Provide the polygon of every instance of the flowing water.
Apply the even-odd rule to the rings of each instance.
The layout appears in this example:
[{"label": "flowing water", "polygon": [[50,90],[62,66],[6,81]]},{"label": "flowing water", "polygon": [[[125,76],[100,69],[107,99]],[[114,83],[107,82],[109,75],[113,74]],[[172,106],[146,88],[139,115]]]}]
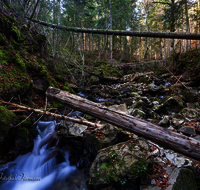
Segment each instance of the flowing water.
[{"label": "flowing water", "polygon": [[63,150],[58,147],[58,143],[59,141],[55,129],[56,122],[54,121],[47,122],[39,121],[37,127],[39,134],[36,140],[35,138],[33,151],[24,155],[19,156],[12,162],[7,164],[2,168],[0,170],[0,189],[17,190],[47,190],[56,190],[54,189],[65,190],[86,189],[85,184],[79,181],[83,181],[80,175],[82,175],[81,171],[77,170],[75,166],[70,166],[68,159],[68,152]]}]

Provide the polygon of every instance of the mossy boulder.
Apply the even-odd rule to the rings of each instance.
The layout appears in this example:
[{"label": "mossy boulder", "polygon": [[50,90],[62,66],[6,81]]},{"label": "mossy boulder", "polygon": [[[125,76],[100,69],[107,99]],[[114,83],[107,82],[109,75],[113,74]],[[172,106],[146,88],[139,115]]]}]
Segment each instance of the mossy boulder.
[{"label": "mossy boulder", "polygon": [[14,127],[17,124],[18,120],[17,116],[12,112],[11,112],[6,108],[4,106],[0,106],[0,137],[1,137],[5,138],[7,135],[10,127]]},{"label": "mossy boulder", "polygon": [[160,108],[156,111],[167,112],[178,112],[182,109],[184,108],[184,101],[178,96],[173,96],[169,98],[159,107]]},{"label": "mossy boulder", "polygon": [[194,92],[190,91],[183,90],[182,92],[184,99],[188,102],[196,102],[197,100],[198,95]]},{"label": "mossy boulder", "polygon": [[84,132],[84,143],[87,148],[90,149],[94,157],[96,157],[98,153],[98,151],[102,149],[120,142],[130,139],[128,134],[126,134],[118,129],[118,128],[110,124],[106,124],[104,127],[96,129],[94,132]]},{"label": "mossy boulder", "polygon": [[141,110],[136,108],[137,109],[133,109],[129,111],[130,115],[131,115],[138,118],[145,119],[146,117],[146,113]]},{"label": "mossy boulder", "polygon": [[139,79],[139,83],[144,83],[149,84],[149,78],[147,77],[140,77]]},{"label": "mossy boulder", "polygon": [[196,118],[200,116],[199,111],[195,110],[197,109],[187,108],[183,108],[179,113],[185,117],[192,118],[192,119]]},{"label": "mossy boulder", "polygon": [[146,104],[141,100],[137,101],[133,104],[133,106],[131,107],[136,108],[143,110],[146,110]]},{"label": "mossy boulder", "polygon": [[101,150],[94,161],[90,169],[90,178],[91,176],[90,183],[97,187],[105,187],[111,184],[116,183],[121,183],[122,185],[126,183],[127,179],[131,178],[133,180],[143,175],[142,174],[147,172],[151,165],[150,157],[151,155],[149,150],[149,146],[143,138],[138,138],[131,140],[114,145]]}]

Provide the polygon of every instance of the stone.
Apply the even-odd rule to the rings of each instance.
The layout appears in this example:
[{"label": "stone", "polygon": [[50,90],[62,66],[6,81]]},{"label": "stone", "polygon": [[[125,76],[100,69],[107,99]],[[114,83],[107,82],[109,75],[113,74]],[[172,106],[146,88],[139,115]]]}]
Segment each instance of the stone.
[{"label": "stone", "polygon": [[133,104],[133,106],[131,107],[136,108],[143,110],[146,110],[146,106],[144,102],[141,100],[137,101]]},{"label": "stone", "polygon": [[172,124],[177,128],[179,128],[184,122],[184,120],[181,120],[176,118],[172,118]]},{"label": "stone", "polygon": [[169,116],[164,116],[162,120],[157,124],[160,126],[164,126],[164,127],[168,125],[169,123]]},{"label": "stone", "polygon": [[149,146],[146,141],[142,138],[136,138],[138,139],[131,140],[117,144],[113,146],[108,147],[105,149],[100,150],[92,165],[90,169],[90,178],[91,176],[90,183],[97,187],[104,187],[108,186],[113,183],[120,182],[122,178],[123,180],[122,184],[126,184],[125,179],[127,178],[135,179],[140,176],[141,171],[143,174],[151,166],[151,162],[149,158],[150,156]]},{"label": "stone", "polygon": [[172,127],[174,126],[169,126],[168,129],[172,131],[177,131]]},{"label": "stone", "polygon": [[193,102],[197,101],[197,95],[198,97],[197,93],[190,91],[183,90],[182,92],[184,99],[188,102]]},{"label": "stone", "polygon": [[140,95],[136,92],[131,92],[130,95],[132,97],[140,97]]},{"label": "stone", "polygon": [[151,102],[154,104],[152,105],[159,105],[159,103],[160,102],[156,101]]},{"label": "stone", "polygon": [[200,116],[198,111],[194,109],[188,108],[183,108],[179,113],[185,117],[187,117],[193,119]]},{"label": "stone", "polygon": [[184,101],[178,96],[173,96],[169,98],[162,104],[161,105],[158,111],[164,112],[166,113],[175,112],[179,112],[182,108],[183,110],[184,105]]},{"label": "stone", "polygon": [[156,111],[160,109],[161,105],[154,105],[152,109],[154,111]]},{"label": "stone", "polygon": [[129,113],[131,115],[138,118],[145,119],[146,117],[145,111],[144,113],[142,110],[135,108],[137,109],[131,109]]},{"label": "stone", "polygon": [[196,129],[194,127],[190,126],[183,126],[177,131],[180,132],[181,132],[188,135],[196,135]]},{"label": "stone", "polygon": [[141,96],[141,100],[147,105],[151,103],[149,99],[147,97],[143,96],[142,98]]},{"label": "stone", "polygon": [[113,108],[119,111],[121,111],[127,114],[129,113],[127,108],[126,104],[122,104],[118,105],[113,105],[108,108]]},{"label": "stone", "polygon": [[129,139],[129,134],[123,132],[123,130],[114,126],[110,124],[106,124],[106,125],[100,128],[95,129],[95,132],[91,133],[92,132],[83,132],[84,142],[85,145],[88,150],[92,153],[95,158],[98,153],[98,151],[102,149],[115,144],[121,142],[125,141]]},{"label": "stone", "polygon": [[195,140],[200,141],[200,135],[193,137]]}]

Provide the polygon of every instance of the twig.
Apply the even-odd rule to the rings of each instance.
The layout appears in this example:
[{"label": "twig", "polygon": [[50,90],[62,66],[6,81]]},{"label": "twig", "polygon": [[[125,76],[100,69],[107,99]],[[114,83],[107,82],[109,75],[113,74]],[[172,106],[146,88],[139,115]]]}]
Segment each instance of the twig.
[{"label": "twig", "polygon": [[[162,65],[169,73],[170,71],[170,75],[171,73],[177,80],[177,82],[180,82],[187,90],[192,91],[186,87],[173,73],[166,67],[162,64]],[[200,101],[200,98],[197,94],[197,96]]]},{"label": "twig", "polygon": [[33,112],[28,116],[26,116],[28,117],[21,122],[14,127],[16,127],[23,123],[25,121],[33,114]]},{"label": "twig", "polygon": [[19,94],[18,96],[20,103],[21,106],[21,101],[20,96]]},{"label": "twig", "polygon": [[[13,97],[9,100],[9,104],[13,98]],[[1,102],[3,102],[2,100]],[[7,107],[6,105],[5,107]]]},{"label": "twig", "polygon": [[16,104],[3,101],[2,102],[2,103],[12,105],[16,107],[17,107],[28,110],[34,112],[40,113],[44,115],[47,115],[58,118],[65,120],[67,120],[78,123],[88,125],[94,127],[101,127],[105,125],[96,124],[91,122],[90,122],[86,120],[72,118],[70,117],[57,114],[42,110],[32,108],[24,106],[23,106]]}]

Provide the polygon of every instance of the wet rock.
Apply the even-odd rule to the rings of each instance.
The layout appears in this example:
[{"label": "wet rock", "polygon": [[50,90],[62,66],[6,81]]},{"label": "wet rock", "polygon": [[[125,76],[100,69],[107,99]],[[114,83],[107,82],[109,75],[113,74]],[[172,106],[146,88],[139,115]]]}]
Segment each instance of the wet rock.
[{"label": "wet rock", "polygon": [[197,101],[197,95],[198,97],[197,92],[195,94],[195,92],[183,90],[182,92],[184,99],[188,102],[193,102]]},{"label": "wet rock", "polygon": [[158,86],[156,84],[155,85],[153,81],[152,83],[147,86],[144,90],[145,93],[151,93],[149,94],[153,93],[153,94],[157,93],[161,93],[165,91],[165,86],[162,85]]},{"label": "wet rock", "polygon": [[149,108],[147,108],[146,111],[146,117],[149,118],[159,119],[162,117],[160,116],[155,112]]},{"label": "wet rock", "polygon": [[110,124],[106,124],[105,126],[97,129],[93,132],[84,132],[84,143],[87,149],[92,153],[95,158],[99,150],[123,141],[125,141],[129,139],[129,134],[126,134],[116,127]]},{"label": "wet rock", "polygon": [[200,141],[200,135],[194,137],[192,137],[198,141]]},{"label": "wet rock", "polygon": [[129,113],[127,108],[126,104],[122,104],[118,105],[113,105],[108,108],[112,108],[111,109],[113,108],[119,111],[121,111],[127,114]]},{"label": "wet rock", "polygon": [[141,97],[141,100],[147,105],[149,105],[151,103],[149,99],[146,97]]},{"label": "wet rock", "polygon": [[172,124],[177,128],[179,128],[184,122],[183,118],[182,120],[176,118],[172,118]]},{"label": "wet rock", "polygon": [[154,111],[158,111],[160,109],[161,105],[154,105],[152,109]]},{"label": "wet rock", "polygon": [[91,178],[90,183],[97,187],[104,187],[108,186],[113,183],[119,182],[122,178],[124,183],[126,183],[125,179],[129,178],[133,179],[133,180],[137,178],[141,172],[145,172],[149,166],[150,162],[149,158],[151,154],[150,155],[149,147],[145,140],[142,138],[138,138],[136,139],[127,141],[127,142],[120,143],[101,150],[94,161],[90,169],[90,174]]},{"label": "wet rock", "polygon": [[76,164],[76,167],[79,169],[81,169],[85,167],[89,162],[90,161],[86,158],[84,158],[80,159]]},{"label": "wet rock", "polygon": [[144,102],[141,100],[137,101],[132,105],[132,108],[137,108],[142,110],[146,110],[146,106]]},{"label": "wet rock", "polygon": [[163,118],[159,123],[158,125],[161,126],[165,127],[169,125],[169,116],[163,116]]},{"label": "wet rock", "polygon": [[192,118],[193,119],[194,118],[199,117],[199,112],[197,110],[189,108],[184,108],[180,111],[181,112],[179,113],[185,117]]},{"label": "wet rock", "polygon": [[169,126],[168,129],[172,131],[176,131],[173,126]]},{"label": "wet rock", "polygon": [[168,150],[164,152],[166,158],[168,159],[169,163],[178,167],[181,167],[192,166],[192,161],[182,156],[179,156],[178,154],[171,150]]},{"label": "wet rock", "polygon": [[173,96],[169,98],[162,104],[161,105],[158,110],[158,111],[165,112],[179,112],[182,108],[183,110],[184,105],[184,101],[179,97],[177,96]]},{"label": "wet rock", "polygon": [[196,135],[196,129],[194,127],[190,126],[182,126],[178,131],[178,132],[182,132],[183,134],[190,135]]},{"label": "wet rock", "polygon": [[76,165],[76,164],[80,159],[80,153],[79,155],[76,151],[72,150],[73,151],[70,151],[68,160],[70,161],[70,165]]},{"label": "wet rock", "polygon": [[69,129],[69,134],[77,136],[81,136],[82,137],[83,136],[83,132],[87,129],[87,126],[85,125],[83,125],[76,123],[71,127]]},{"label": "wet rock", "polygon": [[186,103],[187,107],[191,109],[199,108],[199,103],[197,102],[193,103]]},{"label": "wet rock", "polygon": [[142,97],[138,94],[140,93],[135,92],[131,92],[130,95],[132,97]]},{"label": "wet rock", "polygon": [[152,105],[159,105],[159,103],[160,102],[156,101],[151,102],[154,104]]},{"label": "wet rock", "polygon": [[136,108],[137,109],[130,109],[129,114],[133,116],[138,118],[145,119],[146,117],[145,111],[144,113],[143,111]]},{"label": "wet rock", "polygon": [[78,136],[82,137],[84,135],[82,134],[87,128],[87,126],[85,125],[80,124],[64,120],[61,120],[60,127],[61,125],[61,130],[59,132],[60,135],[67,135],[72,134],[70,135]]}]

